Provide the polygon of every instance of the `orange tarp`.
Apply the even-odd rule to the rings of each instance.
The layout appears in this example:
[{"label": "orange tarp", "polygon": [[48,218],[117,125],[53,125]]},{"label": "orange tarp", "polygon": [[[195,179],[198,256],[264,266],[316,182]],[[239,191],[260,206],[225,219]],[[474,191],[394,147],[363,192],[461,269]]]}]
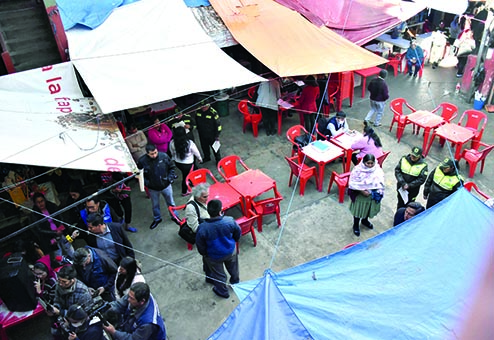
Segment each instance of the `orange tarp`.
[{"label": "orange tarp", "polygon": [[291,76],[313,74],[330,73],[361,69],[385,63],[386,60],[352,43],[326,27],[317,27],[296,12],[285,7],[271,0],[209,0],[213,7],[223,20],[235,39],[260,61],[279,76]]}]

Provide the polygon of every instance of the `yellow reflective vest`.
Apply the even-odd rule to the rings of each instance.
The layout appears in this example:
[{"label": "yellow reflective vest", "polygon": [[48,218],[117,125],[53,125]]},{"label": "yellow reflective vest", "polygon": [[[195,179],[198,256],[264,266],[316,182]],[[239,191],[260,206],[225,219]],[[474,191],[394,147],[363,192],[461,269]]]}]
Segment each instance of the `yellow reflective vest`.
[{"label": "yellow reflective vest", "polygon": [[452,191],[455,186],[461,181],[459,180],[463,180],[461,176],[455,174],[451,175],[448,175],[444,174],[442,170],[438,167],[437,167],[434,174],[433,181],[436,184],[440,187],[445,190]]},{"label": "yellow reflective vest", "polygon": [[407,157],[403,157],[401,160],[401,165],[400,165],[402,173],[412,176],[416,177],[419,176],[422,171],[427,165],[426,163],[412,164],[410,164],[406,158]]}]

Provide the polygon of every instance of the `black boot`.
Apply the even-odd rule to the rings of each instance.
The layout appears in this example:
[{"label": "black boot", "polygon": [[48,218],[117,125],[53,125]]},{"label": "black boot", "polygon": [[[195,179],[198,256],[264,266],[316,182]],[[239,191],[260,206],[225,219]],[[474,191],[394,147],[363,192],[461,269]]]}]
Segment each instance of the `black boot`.
[{"label": "black boot", "polygon": [[360,228],[359,230],[360,219],[356,217],[354,217],[353,230],[354,233],[357,237],[360,236]]},{"label": "black boot", "polygon": [[369,218],[363,218],[365,219],[361,219],[363,220],[361,221],[363,225],[370,229],[373,229],[374,227],[372,223],[367,219]]}]

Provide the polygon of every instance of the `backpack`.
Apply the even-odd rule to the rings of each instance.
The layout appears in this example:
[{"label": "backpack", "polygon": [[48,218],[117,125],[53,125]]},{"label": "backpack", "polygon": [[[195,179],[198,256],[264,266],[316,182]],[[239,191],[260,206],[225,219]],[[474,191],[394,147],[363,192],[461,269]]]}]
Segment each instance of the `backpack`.
[{"label": "backpack", "polygon": [[[186,220],[180,227],[178,234],[179,236],[187,242],[191,244],[195,244],[196,238],[196,233],[188,225]],[[199,209],[196,202],[192,200],[192,201],[187,202],[187,205],[192,204],[195,208],[199,223],[200,223],[204,220],[200,218],[200,214]]]}]

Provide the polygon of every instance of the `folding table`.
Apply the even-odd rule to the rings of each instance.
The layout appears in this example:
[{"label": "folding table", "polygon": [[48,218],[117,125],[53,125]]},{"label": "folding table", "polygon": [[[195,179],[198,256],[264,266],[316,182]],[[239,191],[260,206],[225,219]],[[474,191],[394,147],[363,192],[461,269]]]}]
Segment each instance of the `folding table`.
[{"label": "folding table", "polygon": [[[317,163],[318,167],[318,177],[319,183],[318,191],[322,191],[322,187],[324,178],[325,166],[336,159],[345,157],[345,151],[340,147],[328,141],[314,141],[303,148],[301,152],[308,158]],[[345,164],[343,161],[343,169],[345,172]]]},{"label": "folding table", "polygon": [[418,110],[406,116],[407,121],[411,123],[420,127],[424,128],[424,136],[422,149],[425,150],[428,144],[429,139],[431,130],[436,128],[445,123],[444,117],[439,116],[428,111]]},{"label": "folding table", "polygon": [[354,72],[362,77],[362,98],[365,97],[366,85],[366,78],[373,75],[378,75],[379,73],[382,69],[376,66],[368,68],[365,69],[357,70],[354,71]]},{"label": "folding table", "polygon": [[463,145],[465,143],[473,139],[475,134],[475,132],[465,127],[450,123],[447,123],[434,130],[434,132],[430,140],[426,151],[424,155],[425,157],[428,153],[436,136],[442,137],[447,140],[456,145],[456,149],[454,159],[459,160]]}]

